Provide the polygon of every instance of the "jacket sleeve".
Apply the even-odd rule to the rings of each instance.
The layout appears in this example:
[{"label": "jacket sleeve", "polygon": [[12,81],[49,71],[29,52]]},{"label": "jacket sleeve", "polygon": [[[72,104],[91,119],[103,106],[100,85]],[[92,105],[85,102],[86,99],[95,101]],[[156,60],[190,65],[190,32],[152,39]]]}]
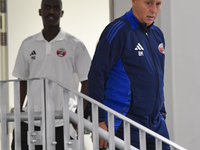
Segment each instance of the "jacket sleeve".
[{"label": "jacket sleeve", "polygon": [[[124,44],[126,39],[124,34],[123,27],[127,24],[122,21],[114,21],[106,27],[101,36],[97,45],[95,53],[92,62],[88,77],[88,95],[94,99],[101,103],[103,103],[104,99],[104,93],[106,86],[105,88],[108,73],[115,64],[120,58],[121,54],[122,53]],[[99,109],[99,122],[101,122],[105,120],[105,112],[101,109]]]}]

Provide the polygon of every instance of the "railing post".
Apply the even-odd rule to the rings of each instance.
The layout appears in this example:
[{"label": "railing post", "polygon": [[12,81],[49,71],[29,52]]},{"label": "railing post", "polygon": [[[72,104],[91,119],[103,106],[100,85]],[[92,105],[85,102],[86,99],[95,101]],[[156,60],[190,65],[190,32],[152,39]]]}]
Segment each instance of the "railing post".
[{"label": "railing post", "polygon": [[83,120],[84,122],[83,111],[83,98],[79,96],[78,99],[78,148],[79,150],[83,149],[84,145],[84,127]]},{"label": "railing post", "polygon": [[42,121],[41,127],[42,141],[43,146],[43,150],[46,150],[47,149],[47,145],[46,138],[47,140],[46,131],[46,110],[45,112],[46,108],[46,104],[45,89],[45,79],[41,78],[40,80],[41,86],[41,94],[42,110],[42,117],[41,121]]},{"label": "railing post", "polygon": [[156,145],[156,150],[162,150],[162,141],[156,138],[155,140],[157,141],[155,141]]},{"label": "railing post", "polygon": [[6,96],[7,96],[6,92],[7,94],[6,89],[6,82],[0,82],[0,100],[1,112],[0,116],[1,114],[1,149],[4,150],[2,149],[7,149],[7,119],[6,117],[7,109],[6,105],[7,107]]},{"label": "railing post", "polygon": [[69,112],[69,91],[65,90],[63,92],[63,116],[64,128],[63,126],[64,132],[64,146],[65,150],[69,150],[67,149],[71,148],[70,137],[70,127]]},{"label": "railing post", "polygon": [[45,81],[46,94],[45,92],[46,102],[46,121],[47,127],[46,125],[47,140],[46,138],[47,142],[47,150],[55,150],[56,145],[55,136],[55,112],[53,96],[52,94],[53,94],[52,86],[53,82],[47,79]]},{"label": "railing post", "polygon": [[32,85],[34,81],[32,80],[27,80],[27,90],[28,106],[28,141],[29,149],[31,150],[35,150],[35,145],[36,141],[35,140],[31,140],[31,137],[33,136],[31,136],[34,132],[34,103],[31,88],[32,90]]},{"label": "railing post", "polygon": [[16,150],[20,150],[21,148],[21,126],[20,111],[20,81],[18,80],[19,81],[15,81],[14,84],[14,120],[15,124],[14,122],[15,132],[15,148]]},{"label": "railing post", "polygon": [[115,143],[114,139],[115,133],[114,118],[114,115],[110,113],[108,113],[108,124],[109,138],[109,150],[115,150]]},{"label": "railing post", "polygon": [[139,133],[140,145],[140,149],[142,150],[146,150],[146,133],[143,131],[139,129]]},{"label": "railing post", "polygon": [[96,148],[99,147],[99,130],[98,129],[99,125],[98,124],[99,122],[98,117],[99,119],[98,114],[98,106],[92,103],[92,123],[93,121],[92,126],[92,131],[93,145],[93,150],[94,150],[98,149]]},{"label": "railing post", "polygon": [[124,140],[125,144],[124,142],[125,146],[125,150],[130,150],[130,123],[129,123],[125,121],[124,122]]}]

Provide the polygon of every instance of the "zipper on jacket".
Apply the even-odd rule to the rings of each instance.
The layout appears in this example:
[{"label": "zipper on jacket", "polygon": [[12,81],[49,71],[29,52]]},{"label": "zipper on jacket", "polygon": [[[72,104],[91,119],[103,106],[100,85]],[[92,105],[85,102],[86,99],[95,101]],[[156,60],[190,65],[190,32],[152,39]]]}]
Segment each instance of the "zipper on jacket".
[{"label": "zipper on jacket", "polygon": [[159,85],[160,81],[159,77],[160,79],[159,74],[154,58],[153,51],[151,44],[149,40],[148,34],[146,31],[146,36],[150,47],[152,59],[155,67],[158,78],[158,87],[156,95],[156,103],[154,107],[153,111],[150,116],[149,125],[151,129],[151,123],[150,123],[152,116],[154,113],[155,109],[157,105],[157,100],[159,89],[160,83]]}]

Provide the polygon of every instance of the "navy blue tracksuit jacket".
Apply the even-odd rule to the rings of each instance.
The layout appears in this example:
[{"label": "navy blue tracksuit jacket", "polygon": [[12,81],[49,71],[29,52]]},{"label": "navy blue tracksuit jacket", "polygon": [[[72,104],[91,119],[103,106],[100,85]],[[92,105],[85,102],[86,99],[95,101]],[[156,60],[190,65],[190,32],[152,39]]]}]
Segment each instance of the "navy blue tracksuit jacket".
[{"label": "navy blue tracksuit jacket", "polygon": [[[164,106],[164,93],[163,89],[164,85],[164,66],[165,56],[164,52],[165,44],[163,34],[160,29],[152,24],[146,31],[146,24],[141,24],[133,14],[131,10],[123,16],[110,23],[104,30],[97,46],[88,77],[89,86],[88,87],[89,96],[111,108],[164,136],[168,138],[168,133],[166,128],[165,121],[159,111],[165,111]],[[123,122],[119,119],[115,117],[115,130],[117,135],[121,138],[123,138]],[[132,144],[139,148],[138,130],[133,127],[131,128],[132,134],[131,132],[132,140]],[[99,114],[99,121],[105,121],[107,124],[107,113],[100,109]],[[147,137],[147,142],[150,147],[154,146],[153,139],[151,143],[151,136]]]}]

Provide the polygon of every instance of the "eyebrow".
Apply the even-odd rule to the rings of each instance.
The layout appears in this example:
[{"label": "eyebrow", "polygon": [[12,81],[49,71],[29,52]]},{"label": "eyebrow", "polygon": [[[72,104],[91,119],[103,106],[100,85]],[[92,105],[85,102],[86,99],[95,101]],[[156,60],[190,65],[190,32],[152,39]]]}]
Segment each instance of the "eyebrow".
[{"label": "eyebrow", "polygon": [[[154,0],[148,0],[152,3],[156,1]],[[161,3],[161,1],[160,1],[156,3]]]},{"label": "eyebrow", "polygon": [[154,2],[156,0],[149,0],[150,2]]},{"label": "eyebrow", "polygon": [[[53,5],[53,7],[62,7],[59,5]],[[49,4],[44,4],[44,6],[52,6]]]}]

